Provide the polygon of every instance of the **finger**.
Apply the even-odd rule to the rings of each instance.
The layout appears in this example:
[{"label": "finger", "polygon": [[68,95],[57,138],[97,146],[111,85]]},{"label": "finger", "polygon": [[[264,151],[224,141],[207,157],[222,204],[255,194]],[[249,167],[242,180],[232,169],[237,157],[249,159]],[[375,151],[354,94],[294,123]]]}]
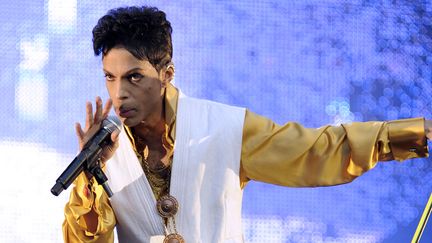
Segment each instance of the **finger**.
[{"label": "finger", "polygon": [[100,97],[98,95],[96,98],[96,110],[94,116],[94,123],[98,123],[102,121],[102,101]]},{"label": "finger", "polygon": [[119,131],[117,130],[115,131],[111,134],[112,144],[110,145],[110,149],[112,152],[116,151],[116,150],[119,146],[119,141],[118,143],[119,135]]},{"label": "finger", "polygon": [[115,130],[111,135],[111,139],[113,143],[117,143],[119,138],[120,131],[119,130]]},{"label": "finger", "polygon": [[119,130],[115,130],[111,135],[111,137],[112,143],[104,149],[107,149],[103,155],[101,157],[103,163],[105,163],[107,159],[109,159],[113,154],[119,146],[119,141],[118,143],[119,135],[120,131]]},{"label": "finger", "polygon": [[75,129],[77,137],[81,140],[83,139],[84,133],[84,132],[81,127],[80,123],[75,123]]},{"label": "finger", "polygon": [[116,142],[115,143],[111,145],[111,151],[114,152],[116,151],[119,146],[119,144],[120,143]]},{"label": "finger", "polygon": [[94,121],[93,118],[92,104],[90,102],[86,102],[86,115],[85,130],[87,131],[90,127],[91,126],[92,126]]},{"label": "finger", "polygon": [[81,127],[80,123],[76,123],[75,126],[76,135],[77,135],[80,148],[81,150],[83,138],[84,137],[84,133]]},{"label": "finger", "polygon": [[112,100],[109,98],[108,98],[105,104],[105,106],[103,110],[102,117],[104,119],[106,119],[107,118],[112,106]]}]

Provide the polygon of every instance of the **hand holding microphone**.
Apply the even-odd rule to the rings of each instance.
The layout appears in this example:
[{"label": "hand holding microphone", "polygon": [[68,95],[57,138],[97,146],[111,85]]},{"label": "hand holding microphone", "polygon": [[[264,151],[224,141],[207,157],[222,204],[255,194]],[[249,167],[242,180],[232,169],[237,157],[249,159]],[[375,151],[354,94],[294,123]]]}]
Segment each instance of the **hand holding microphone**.
[{"label": "hand holding microphone", "polygon": [[[91,102],[86,102],[86,118],[84,130],[83,130],[79,122],[75,124],[75,128],[78,139],[80,151],[81,151],[89,140],[98,132],[101,127],[102,123],[108,116],[109,112],[112,107],[112,103],[111,99],[108,99],[105,104],[104,108],[100,97],[96,97],[96,110],[93,116],[93,108]],[[104,147],[101,155],[101,159],[103,163],[112,157],[114,153],[118,146],[118,139],[119,131],[111,133],[111,139],[112,143],[108,146]],[[120,124],[117,125],[121,126]]]},{"label": "hand holding microphone", "polygon": [[112,101],[109,99],[103,109],[103,106],[100,97],[96,97],[96,110],[93,116],[92,104],[87,101],[86,108],[86,121],[84,130],[82,130],[81,126],[78,122],[75,127],[77,136],[79,141],[79,146],[81,151],[75,159],[70,164],[57,180],[51,191],[56,196],[60,194],[63,190],[68,188],[69,186],[82,171],[85,171],[86,175],[89,179],[94,176],[98,183],[102,185],[109,196],[113,195],[106,182],[107,179],[101,168],[99,161],[103,163],[113,156],[114,153],[118,146],[118,137],[121,127],[121,121],[116,117],[107,117],[112,105]]}]

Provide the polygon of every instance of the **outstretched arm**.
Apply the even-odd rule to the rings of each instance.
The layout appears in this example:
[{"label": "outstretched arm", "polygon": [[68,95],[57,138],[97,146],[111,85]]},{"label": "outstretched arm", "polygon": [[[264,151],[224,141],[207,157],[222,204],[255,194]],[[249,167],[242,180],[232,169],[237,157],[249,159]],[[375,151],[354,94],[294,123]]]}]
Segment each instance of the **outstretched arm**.
[{"label": "outstretched arm", "polygon": [[425,134],[428,140],[432,140],[432,120],[425,120]]},{"label": "outstretched arm", "polygon": [[281,126],[266,118],[247,111],[244,125],[240,175],[243,186],[248,180],[255,180],[280,185],[298,187],[306,187],[336,185],[349,182],[375,166],[378,161],[397,160],[401,161],[406,159],[427,156],[427,149],[425,131],[430,139],[432,127],[430,121],[426,121],[422,118],[409,119],[384,122],[356,122],[339,126],[326,126],[319,128],[306,128],[296,123],[287,123]]}]

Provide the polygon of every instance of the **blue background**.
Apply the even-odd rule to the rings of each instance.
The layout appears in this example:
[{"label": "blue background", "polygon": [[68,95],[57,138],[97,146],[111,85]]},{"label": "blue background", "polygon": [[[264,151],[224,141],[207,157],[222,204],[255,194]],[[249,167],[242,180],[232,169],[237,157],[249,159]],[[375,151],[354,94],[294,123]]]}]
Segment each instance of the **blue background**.
[{"label": "blue background", "polygon": [[[63,208],[68,196],[66,191],[58,199],[48,192],[60,172],[66,167],[78,149],[73,126],[76,121],[83,122],[85,114],[85,102],[99,95],[107,99],[100,59],[92,54],[91,31],[97,20],[111,8],[128,5],[154,5],[165,11],[173,27],[174,62],[176,67],[175,84],[188,95],[244,107],[270,118],[279,123],[295,121],[309,127],[358,121],[395,119],[422,116],[431,119],[432,105],[432,75],[430,65],[432,61],[432,4],[427,1],[346,1],[339,0],[315,1],[215,1],[156,1],[21,0],[0,2],[0,105],[1,109],[0,152],[4,157],[0,162],[3,168],[0,173],[0,189],[4,192],[0,206],[0,238],[2,242],[61,242],[61,227]],[[410,242],[431,190],[431,164],[429,159],[418,159],[413,161],[379,163],[377,167],[349,184],[323,188],[286,188],[253,182],[245,188],[243,208],[244,237],[247,242]],[[422,242],[432,240],[432,226],[428,226]]]}]

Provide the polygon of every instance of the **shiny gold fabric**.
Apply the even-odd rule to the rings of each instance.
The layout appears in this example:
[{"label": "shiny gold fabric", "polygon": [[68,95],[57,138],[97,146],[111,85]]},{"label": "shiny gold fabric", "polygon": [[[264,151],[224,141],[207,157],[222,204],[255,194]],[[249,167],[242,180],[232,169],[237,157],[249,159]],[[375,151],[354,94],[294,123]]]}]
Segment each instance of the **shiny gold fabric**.
[{"label": "shiny gold fabric", "polygon": [[387,122],[370,122],[345,124],[341,126],[325,126],[317,129],[305,128],[296,123],[288,123],[282,126],[275,124],[268,119],[247,111],[244,126],[241,160],[241,181],[242,185],[250,179],[279,185],[295,187],[310,187],[335,185],[349,182],[375,166],[377,162],[395,159],[400,160],[417,157],[423,157],[427,155],[426,139],[424,133],[424,118],[409,119]]},{"label": "shiny gold fabric", "polygon": [[[62,226],[64,239],[65,242],[71,242],[75,243],[82,242],[98,242],[102,243],[109,242],[113,242],[114,238],[114,231],[113,231],[116,221],[114,213],[107,196],[102,187],[92,183],[91,184],[83,172],[81,173],[74,182],[74,188],[72,189],[69,201],[65,207],[65,219]],[[90,191],[86,188],[90,187]],[[93,184],[92,187],[88,185]],[[87,191],[89,193],[85,195]]]},{"label": "shiny gold fabric", "polygon": [[[378,161],[393,160],[404,160],[410,158],[427,156],[428,154],[424,132],[424,118],[419,118],[385,122],[371,122],[346,124],[341,126],[326,126],[319,128],[305,128],[296,123],[288,123],[282,126],[274,123],[265,117],[246,111],[243,132],[241,157],[240,182],[243,188],[250,179],[284,186],[301,187],[327,186],[350,182],[376,165]],[[83,174],[75,182],[75,186],[72,190],[70,199],[65,208],[65,220],[63,226],[64,238],[66,242],[113,242],[113,229],[116,223],[114,213],[110,206],[108,198],[100,186],[92,186],[88,197],[83,194],[89,182]],[[172,144],[175,140],[175,118],[178,95],[178,90],[170,85],[166,90],[165,101],[165,113],[167,124],[167,133],[165,138]],[[131,146],[136,146],[131,135]]]}]

